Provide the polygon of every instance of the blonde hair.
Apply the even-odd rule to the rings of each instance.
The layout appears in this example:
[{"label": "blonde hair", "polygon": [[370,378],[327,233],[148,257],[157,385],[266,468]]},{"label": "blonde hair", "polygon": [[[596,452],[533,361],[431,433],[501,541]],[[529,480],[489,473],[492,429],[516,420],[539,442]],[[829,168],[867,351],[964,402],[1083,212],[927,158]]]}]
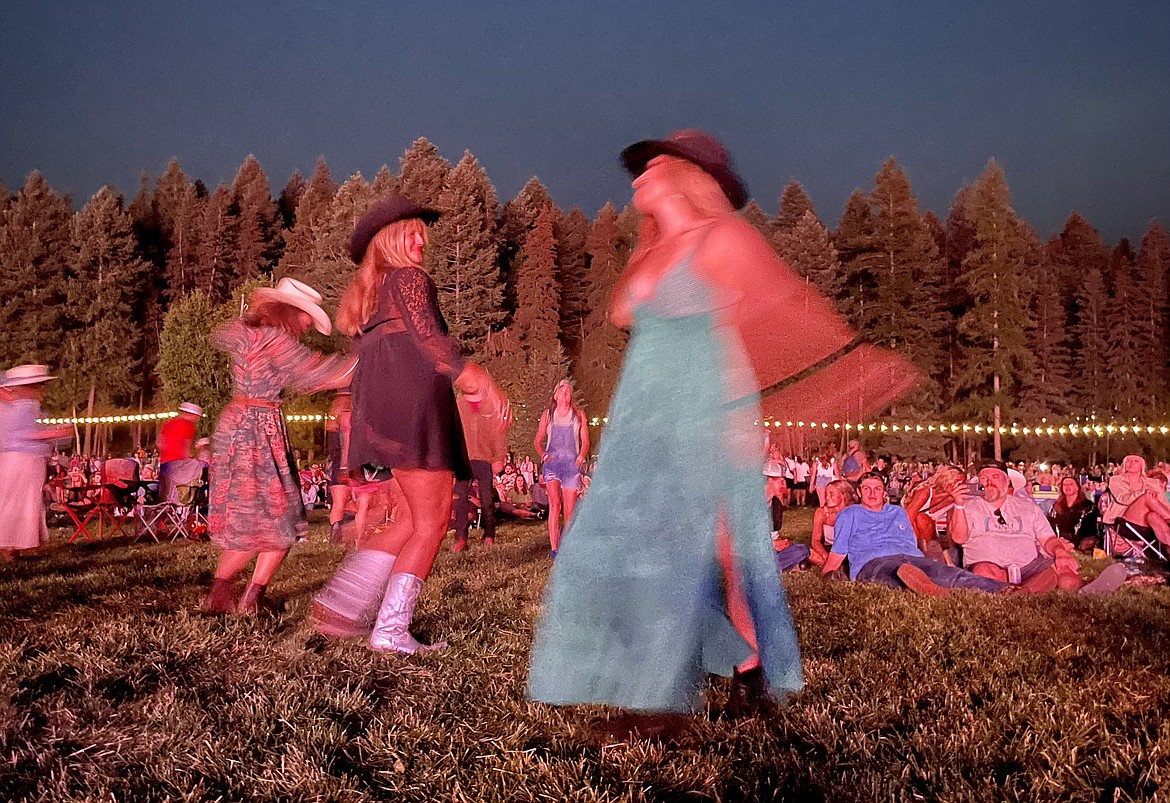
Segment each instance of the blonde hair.
[{"label": "blonde hair", "polygon": [[357,275],[344,292],[337,315],[338,328],[347,335],[354,336],[373,314],[377,306],[378,294],[385,273],[394,268],[417,266],[410,257],[407,242],[408,237],[417,234],[427,235],[425,223],[419,218],[407,218],[390,224],[379,231],[371,241],[359,266]]},{"label": "blonde hair", "polygon": [[[717,181],[709,174],[697,165],[681,158],[666,155],[655,158],[662,160],[662,169],[680,195],[684,197],[693,209],[697,217],[712,220],[725,215],[734,213],[734,208]],[[636,246],[630,257],[629,264],[633,266],[658,244],[661,239],[659,228],[653,216],[644,214],[641,218]]]}]

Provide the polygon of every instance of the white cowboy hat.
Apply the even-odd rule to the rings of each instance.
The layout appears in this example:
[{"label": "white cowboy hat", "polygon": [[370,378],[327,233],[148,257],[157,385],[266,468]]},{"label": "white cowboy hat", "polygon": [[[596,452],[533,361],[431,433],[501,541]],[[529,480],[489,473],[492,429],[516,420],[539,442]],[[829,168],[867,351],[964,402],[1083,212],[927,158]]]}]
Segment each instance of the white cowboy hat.
[{"label": "white cowboy hat", "polygon": [[204,412],[202,407],[194,403],[184,402],[179,405],[178,408],[180,412],[185,412],[197,416],[202,417]]},{"label": "white cowboy hat", "polygon": [[308,285],[292,278],[286,277],[279,280],[275,288],[257,288],[253,293],[253,298],[273,301],[290,305],[309,314],[313,321],[315,327],[321,334],[330,335],[332,328],[331,321],[320,305],[323,299],[322,295]]},{"label": "white cowboy hat", "polygon": [[57,377],[49,375],[47,367],[43,365],[29,364],[14,367],[4,372],[0,377],[0,387],[10,387],[36,384],[52,380]]}]

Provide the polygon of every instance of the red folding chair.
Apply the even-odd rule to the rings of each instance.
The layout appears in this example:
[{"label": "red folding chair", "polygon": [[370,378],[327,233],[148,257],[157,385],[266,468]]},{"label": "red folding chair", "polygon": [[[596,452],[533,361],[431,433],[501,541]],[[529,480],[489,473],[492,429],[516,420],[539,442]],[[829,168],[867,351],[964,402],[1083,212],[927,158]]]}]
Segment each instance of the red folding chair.
[{"label": "red folding chair", "polygon": [[[101,486],[84,485],[67,488],[63,506],[73,523],[74,530],[67,543],[73,543],[80,537],[84,536],[89,541],[101,540],[102,531],[100,518],[102,507],[100,503]],[[99,535],[96,539],[88,528],[96,515],[99,519]]]}]

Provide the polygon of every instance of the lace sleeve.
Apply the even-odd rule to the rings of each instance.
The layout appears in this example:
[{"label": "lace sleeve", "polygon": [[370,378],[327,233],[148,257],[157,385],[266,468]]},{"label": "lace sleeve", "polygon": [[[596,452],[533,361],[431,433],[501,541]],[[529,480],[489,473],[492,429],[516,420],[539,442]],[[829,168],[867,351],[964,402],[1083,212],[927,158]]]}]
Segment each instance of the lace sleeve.
[{"label": "lace sleeve", "polygon": [[438,306],[437,292],[434,282],[426,272],[419,268],[400,268],[391,272],[387,278],[404,322],[420,348],[430,360],[437,371],[454,380],[463,371],[465,362],[457,342],[447,334],[447,329]]}]

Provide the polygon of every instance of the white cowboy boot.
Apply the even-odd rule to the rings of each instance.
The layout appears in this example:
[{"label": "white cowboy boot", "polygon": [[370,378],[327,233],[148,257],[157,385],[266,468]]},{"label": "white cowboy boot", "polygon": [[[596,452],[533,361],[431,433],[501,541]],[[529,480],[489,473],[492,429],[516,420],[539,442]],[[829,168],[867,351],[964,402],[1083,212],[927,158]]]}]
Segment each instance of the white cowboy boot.
[{"label": "white cowboy boot", "polygon": [[315,627],[322,635],[334,637],[364,636],[369,634],[397,557],[381,550],[365,549],[352,551],[342,562],[332,578],[314,599],[312,619]]},{"label": "white cowboy boot", "polygon": [[415,606],[424,581],[415,575],[404,573],[393,573],[390,577],[387,589],[370,638],[370,646],[374,651],[412,654],[418,652],[429,652],[445,648],[448,643],[442,642],[432,645],[423,645],[411,636],[409,629]]}]

